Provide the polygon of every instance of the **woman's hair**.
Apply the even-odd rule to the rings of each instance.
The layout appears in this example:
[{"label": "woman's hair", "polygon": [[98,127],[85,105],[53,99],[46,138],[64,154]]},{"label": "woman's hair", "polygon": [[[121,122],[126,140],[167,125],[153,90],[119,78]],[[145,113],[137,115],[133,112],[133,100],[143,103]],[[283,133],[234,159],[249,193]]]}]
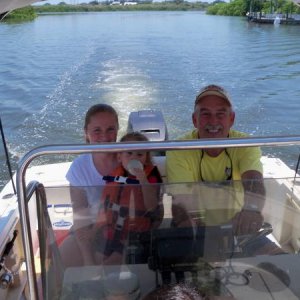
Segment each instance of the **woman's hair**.
[{"label": "woman's hair", "polygon": [[98,113],[110,113],[115,117],[118,128],[119,126],[118,115],[114,108],[112,106],[105,104],[95,104],[89,108],[85,116],[84,126],[84,130],[86,130],[91,118]]},{"label": "woman's hair", "polygon": [[[130,132],[126,134],[120,139],[120,142],[136,142],[134,141],[140,142],[144,142],[149,141],[147,137],[141,133],[139,132]],[[151,155],[149,151],[147,151],[147,155],[146,162],[147,165],[151,165],[152,164],[151,159]]]}]

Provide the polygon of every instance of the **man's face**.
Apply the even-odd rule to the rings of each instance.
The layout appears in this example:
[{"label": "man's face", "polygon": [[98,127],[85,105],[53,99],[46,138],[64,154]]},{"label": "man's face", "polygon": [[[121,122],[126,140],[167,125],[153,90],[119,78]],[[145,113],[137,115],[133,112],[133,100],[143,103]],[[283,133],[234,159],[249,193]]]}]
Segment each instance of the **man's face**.
[{"label": "man's face", "polygon": [[214,95],[210,95],[205,97],[198,103],[192,116],[194,127],[198,129],[199,138],[227,138],[230,129],[234,123],[235,115],[232,109],[224,99]]}]

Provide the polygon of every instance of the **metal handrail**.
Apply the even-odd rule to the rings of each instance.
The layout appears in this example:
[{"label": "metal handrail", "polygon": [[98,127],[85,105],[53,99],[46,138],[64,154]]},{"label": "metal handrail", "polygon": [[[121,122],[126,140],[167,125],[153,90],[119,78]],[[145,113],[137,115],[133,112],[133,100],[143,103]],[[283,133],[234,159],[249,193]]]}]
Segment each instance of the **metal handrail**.
[{"label": "metal handrail", "polygon": [[[47,210],[47,202],[45,189],[43,185],[39,184],[36,188],[37,193],[36,194],[37,215],[39,216],[38,219],[38,232],[39,242],[40,254],[41,274],[42,290],[42,294],[44,297],[44,299],[48,299],[45,297],[46,283],[46,237],[45,239],[47,225],[44,218],[45,217],[41,218]],[[36,283],[36,272],[34,275],[34,280]]]},{"label": "metal handrail", "polygon": [[[46,192],[45,188],[43,184],[39,183],[36,187],[36,200],[38,220],[38,230],[39,248],[41,271],[41,279],[42,287],[40,295],[42,294],[42,299],[52,299],[51,296],[56,293],[55,289],[60,288],[57,283],[56,279],[58,276],[62,284],[62,272],[57,272],[64,269],[62,262],[53,265],[51,266],[55,268],[52,272],[48,272],[54,256],[59,257],[59,250],[56,244],[50,242],[56,239],[55,237],[50,218],[47,208],[47,199]],[[49,284],[48,280],[49,280],[48,276],[52,276],[55,276],[55,280],[51,280],[55,286]],[[46,245],[47,241],[51,244]],[[36,273],[34,279],[36,282]],[[48,246],[52,249],[49,251]],[[49,293],[53,293],[50,297]]]},{"label": "metal handrail", "polygon": [[33,252],[31,248],[31,238],[29,234],[30,223],[26,201],[25,178],[26,171],[30,163],[36,158],[44,155],[55,154],[68,154],[99,153],[104,152],[113,153],[125,151],[151,150],[149,151],[183,150],[202,149],[243,147],[266,146],[283,146],[300,145],[300,135],[295,136],[284,136],[262,137],[233,138],[217,139],[207,139],[176,141],[151,142],[117,143],[92,144],[52,145],[38,147],[25,154],[19,163],[17,171],[17,191],[19,208],[25,256],[27,264],[27,271],[29,286],[29,292],[32,300],[38,299],[37,287],[35,282],[34,261]]},{"label": "metal handrail", "polygon": [[[26,223],[28,223],[30,229],[30,224],[28,207],[28,203],[31,198],[33,195],[37,190],[39,183],[36,181],[31,181],[26,188],[24,185],[25,193],[25,210],[26,212],[24,217],[26,218]],[[32,276],[31,278],[33,279],[31,284],[32,284],[36,292],[37,292],[36,276],[35,267],[34,263],[31,267],[31,272]],[[30,247],[32,244],[32,237],[31,230],[27,230],[27,238],[29,245],[30,255],[33,259],[33,251],[32,247]],[[23,243],[24,245],[24,238],[23,227],[21,224],[22,231]],[[27,257],[26,254],[26,250],[25,253],[25,258]],[[21,217],[21,213],[20,214],[20,215],[21,220],[23,219]],[[19,202],[19,206],[20,208],[20,204]],[[27,264],[27,268],[28,270],[28,266]]]}]

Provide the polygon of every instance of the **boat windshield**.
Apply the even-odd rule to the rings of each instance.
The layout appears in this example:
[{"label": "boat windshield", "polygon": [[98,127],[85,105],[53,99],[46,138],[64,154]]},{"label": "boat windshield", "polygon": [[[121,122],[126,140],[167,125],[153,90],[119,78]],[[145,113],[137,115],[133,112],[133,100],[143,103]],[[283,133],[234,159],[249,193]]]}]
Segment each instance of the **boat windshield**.
[{"label": "boat windshield", "polygon": [[[244,192],[244,183],[233,181],[208,183],[154,184],[143,185],[133,184],[111,184],[104,187],[45,187],[46,201],[39,215],[40,250],[42,273],[41,291],[46,299],[253,299],[299,299],[300,295],[299,279],[300,273],[299,241],[300,221],[298,205],[300,201],[290,191],[300,186],[292,187],[294,178],[272,179],[264,179],[266,197],[254,191]],[[266,201],[261,215],[254,206],[243,207],[244,197],[258,201]],[[67,251],[68,243],[72,244],[72,250]],[[263,182],[250,182],[254,186]]]}]

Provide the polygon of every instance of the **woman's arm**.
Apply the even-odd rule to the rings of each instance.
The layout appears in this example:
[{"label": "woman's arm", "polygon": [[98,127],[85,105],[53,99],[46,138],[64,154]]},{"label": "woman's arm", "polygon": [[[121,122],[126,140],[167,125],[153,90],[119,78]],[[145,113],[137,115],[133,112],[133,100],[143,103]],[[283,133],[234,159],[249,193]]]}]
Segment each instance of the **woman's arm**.
[{"label": "woman's arm", "polygon": [[84,265],[89,265],[94,264],[92,242],[92,222],[91,218],[90,211],[87,200],[85,191],[81,188],[77,187],[71,187],[70,191],[73,210],[73,220],[74,226],[73,224],[75,239],[81,252],[81,254],[83,259]]}]

